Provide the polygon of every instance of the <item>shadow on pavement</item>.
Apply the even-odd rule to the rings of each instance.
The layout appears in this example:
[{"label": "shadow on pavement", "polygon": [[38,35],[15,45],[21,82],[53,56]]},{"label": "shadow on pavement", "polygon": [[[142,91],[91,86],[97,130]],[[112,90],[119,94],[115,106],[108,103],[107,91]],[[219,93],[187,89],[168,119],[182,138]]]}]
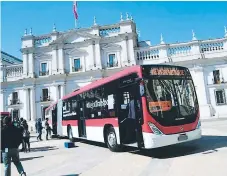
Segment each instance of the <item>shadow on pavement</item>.
[{"label": "shadow on pavement", "polygon": [[20,161],[24,161],[31,160],[38,158],[41,158],[45,156],[38,156],[36,157],[31,157],[25,158],[21,158]]},{"label": "shadow on pavement", "polygon": [[57,147],[53,146],[43,146],[45,147],[41,147],[31,148],[31,152],[45,151],[55,150],[58,149]]},{"label": "shadow on pavement", "polygon": [[77,174],[70,174],[68,175],[61,175],[64,176],[80,176]]},{"label": "shadow on pavement", "polygon": [[[206,154],[217,152],[219,148],[227,147],[227,136],[213,136],[203,135],[201,139],[194,141],[191,142],[174,145],[159,148],[147,150],[141,150],[127,151],[136,154],[160,159],[164,159],[177,157],[195,154],[199,153]],[[132,149],[133,148],[128,148],[128,150]]]}]

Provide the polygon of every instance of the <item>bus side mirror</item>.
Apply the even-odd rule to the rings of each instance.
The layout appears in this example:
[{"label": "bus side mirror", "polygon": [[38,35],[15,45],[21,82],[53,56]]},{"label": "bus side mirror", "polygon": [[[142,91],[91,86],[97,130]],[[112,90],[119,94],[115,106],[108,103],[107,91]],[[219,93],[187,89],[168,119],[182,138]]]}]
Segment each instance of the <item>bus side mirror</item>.
[{"label": "bus side mirror", "polygon": [[140,95],[141,97],[144,96],[145,92],[144,87],[145,86],[141,84],[139,85],[140,89]]},{"label": "bus side mirror", "polygon": [[135,78],[135,82],[139,83],[140,82],[142,81],[142,78]]}]

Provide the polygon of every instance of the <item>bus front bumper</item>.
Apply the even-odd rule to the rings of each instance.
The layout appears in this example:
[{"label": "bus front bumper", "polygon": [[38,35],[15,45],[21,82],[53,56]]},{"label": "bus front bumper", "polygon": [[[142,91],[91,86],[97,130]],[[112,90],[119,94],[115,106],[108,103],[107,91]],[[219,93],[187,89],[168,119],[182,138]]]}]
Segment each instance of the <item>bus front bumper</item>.
[{"label": "bus front bumper", "polygon": [[201,138],[201,128],[191,131],[177,134],[165,135],[156,135],[152,133],[147,133],[143,132],[144,144],[144,148],[148,149],[161,147],[175,144],[187,142]]}]

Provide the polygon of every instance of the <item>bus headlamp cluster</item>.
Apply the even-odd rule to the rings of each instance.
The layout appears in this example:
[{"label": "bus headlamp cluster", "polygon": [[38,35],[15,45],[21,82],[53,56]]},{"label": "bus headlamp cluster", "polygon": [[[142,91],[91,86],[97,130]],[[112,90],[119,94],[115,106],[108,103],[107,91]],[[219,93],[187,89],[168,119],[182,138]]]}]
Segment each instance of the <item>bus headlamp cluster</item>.
[{"label": "bus headlamp cluster", "polygon": [[201,126],[201,121],[199,120],[197,125],[196,128],[197,129],[199,129]]},{"label": "bus headlamp cluster", "polygon": [[158,135],[162,135],[163,134],[155,125],[150,122],[148,122],[148,124],[150,128],[153,132],[154,134]]}]

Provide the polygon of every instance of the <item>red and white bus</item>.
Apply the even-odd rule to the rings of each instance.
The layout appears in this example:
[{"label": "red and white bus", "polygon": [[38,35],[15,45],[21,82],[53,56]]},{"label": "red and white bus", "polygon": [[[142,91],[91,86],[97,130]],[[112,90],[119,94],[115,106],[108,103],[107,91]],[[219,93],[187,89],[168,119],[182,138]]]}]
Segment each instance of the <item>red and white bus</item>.
[{"label": "red and white bus", "polygon": [[160,147],[195,140],[201,138],[201,127],[198,102],[196,93],[192,78],[188,68],[178,66],[164,65],[145,65],[143,66],[135,66],[129,67],[111,76],[96,81],[86,86],[82,87],[78,90],[66,96],[46,109],[46,117],[50,119],[55,134],[62,136],[67,136],[70,138],[81,138],[93,141],[106,143],[111,151],[117,151],[124,145],[148,149]]},{"label": "red and white bus", "polygon": [[1,120],[2,120],[7,117],[7,118],[11,118],[11,116],[10,112],[0,112]]}]

